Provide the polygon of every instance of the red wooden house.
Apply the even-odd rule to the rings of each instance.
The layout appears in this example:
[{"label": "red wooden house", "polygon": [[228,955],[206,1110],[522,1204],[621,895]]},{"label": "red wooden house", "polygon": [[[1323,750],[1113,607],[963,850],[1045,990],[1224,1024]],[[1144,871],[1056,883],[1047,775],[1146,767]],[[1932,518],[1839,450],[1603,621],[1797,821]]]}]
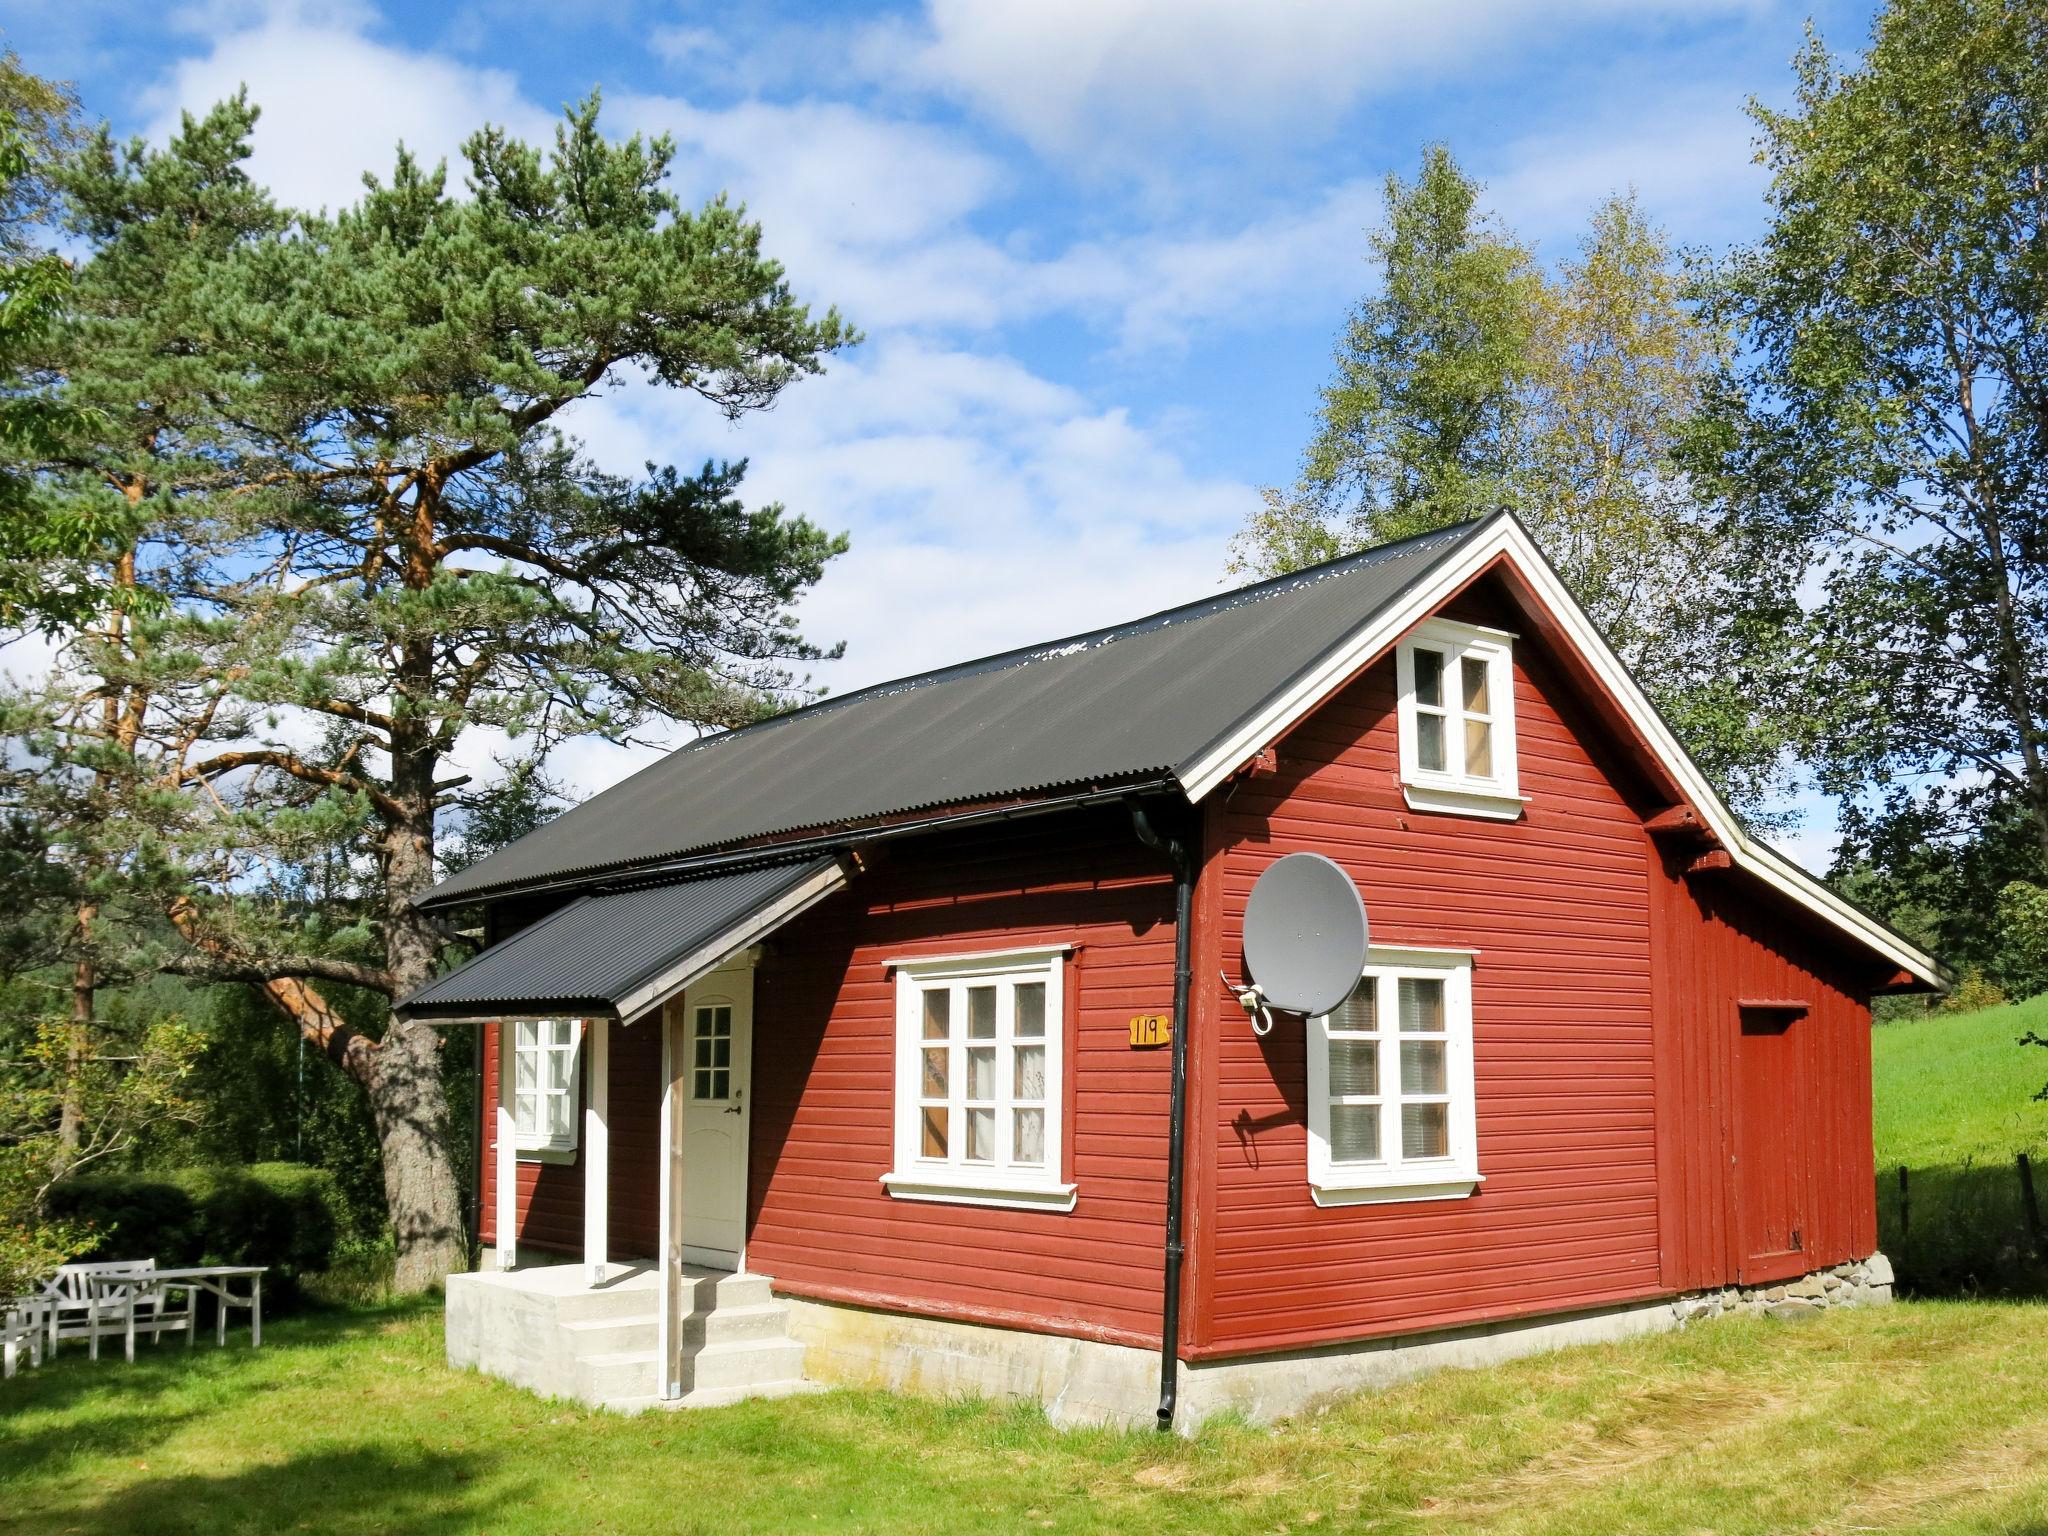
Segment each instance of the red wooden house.
[{"label": "red wooden house", "polygon": [[[1722,804],[1515,520],[1503,515],[1384,547],[1128,624],[862,691],[687,747],[436,888],[434,907],[483,909],[490,946],[407,1001],[410,1014],[485,1028],[481,1274],[450,1278],[450,1359],[597,1402],[708,1401],[835,1380],[1042,1397],[1059,1418],[1199,1420],[1229,1406],[1265,1416],[1418,1369],[1658,1327],[1729,1305],[1808,1306],[1888,1296],[1889,1269],[1875,1252],[1868,1005],[1873,993],[1940,986],[1935,962],[1747,833]],[[1255,1033],[1238,1001],[1241,917],[1252,881],[1276,856],[1307,849],[1337,860],[1368,904],[1374,945],[1355,993],[1334,1013]]]}]

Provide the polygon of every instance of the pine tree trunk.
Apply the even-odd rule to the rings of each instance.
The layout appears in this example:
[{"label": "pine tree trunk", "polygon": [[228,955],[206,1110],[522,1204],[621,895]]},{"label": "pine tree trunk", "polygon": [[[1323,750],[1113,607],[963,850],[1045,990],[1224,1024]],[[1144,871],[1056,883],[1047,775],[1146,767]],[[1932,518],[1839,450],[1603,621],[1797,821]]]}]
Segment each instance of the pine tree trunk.
[{"label": "pine tree trunk", "polygon": [[[386,1197],[397,1245],[396,1286],[402,1294],[426,1289],[467,1264],[461,1194],[448,1133],[446,1096],[440,1073],[441,1036],[430,1026],[394,1017],[388,1022],[369,1083],[369,1097],[383,1155]],[[412,902],[434,884],[435,778],[439,760],[430,727],[406,701],[432,696],[434,655],[427,641],[409,641],[400,664],[401,683],[390,744],[390,799],[404,814],[386,820],[382,850],[387,964],[400,998],[432,979],[441,943],[432,925]],[[409,585],[426,585],[432,572],[423,565],[409,574]]]}]

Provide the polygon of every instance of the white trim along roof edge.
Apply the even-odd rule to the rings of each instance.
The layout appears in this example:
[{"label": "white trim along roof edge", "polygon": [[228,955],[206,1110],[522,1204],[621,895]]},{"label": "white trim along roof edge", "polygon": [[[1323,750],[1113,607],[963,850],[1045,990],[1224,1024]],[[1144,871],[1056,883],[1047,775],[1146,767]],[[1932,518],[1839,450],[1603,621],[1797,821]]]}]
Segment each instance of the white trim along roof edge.
[{"label": "white trim along roof edge", "polygon": [[1391,604],[1379,610],[1295,680],[1218,741],[1175,771],[1191,801],[1200,802],[1244,763],[1283,734],[1496,559],[1504,556],[1550,611],[1593,674],[1609,692],[1731,856],[1735,864],[1930,986],[1944,989],[1948,984],[1936,960],[1833,892],[1818,879],[1748,833],[1690,757],[1516,517],[1496,514]]}]

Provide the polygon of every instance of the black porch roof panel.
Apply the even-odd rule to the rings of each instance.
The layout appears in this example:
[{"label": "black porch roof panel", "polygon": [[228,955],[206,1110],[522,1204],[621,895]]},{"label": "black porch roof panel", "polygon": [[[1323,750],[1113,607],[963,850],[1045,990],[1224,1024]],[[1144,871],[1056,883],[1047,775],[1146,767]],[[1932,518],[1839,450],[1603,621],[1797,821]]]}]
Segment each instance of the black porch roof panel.
[{"label": "black porch roof panel", "polygon": [[485,899],[540,882],[590,876],[722,849],[772,835],[831,829],[883,816],[1177,772],[1191,764],[1485,526],[1476,522],[1425,534],[1112,627],[860,690],[687,745],[439,884],[420,900],[428,908]]},{"label": "black porch roof panel", "polygon": [[842,868],[830,858],[800,864],[758,867],[682,883],[582,897],[415,991],[398,1005],[400,1015],[429,1022],[562,1015],[632,1018],[702,975],[844,883]]}]

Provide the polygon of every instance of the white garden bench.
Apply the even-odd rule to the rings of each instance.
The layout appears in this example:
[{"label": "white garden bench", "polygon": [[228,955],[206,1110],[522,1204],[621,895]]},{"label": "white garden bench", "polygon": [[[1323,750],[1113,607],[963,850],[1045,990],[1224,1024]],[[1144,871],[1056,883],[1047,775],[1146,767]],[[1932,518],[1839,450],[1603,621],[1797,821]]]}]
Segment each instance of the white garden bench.
[{"label": "white garden bench", "polygon": [[183,1308],[167,1307],[164,1289],[122,1283],[126,1277],[138,1277],[156,1271],[155,1259],[63,1264],[39,1297],[45,1308],[47,1348],[53,1357],[62,1339],[88,1339],[90,1358],[98,1359],[100,1335],[110,1325],[125,1323],[133,1330],[159,1339],[163,1332],[183,1330],[190,1343],[196,1309],[192,1291],[183,1290]]},{"label": "white garden bench", "polygon": [[0,1379],[12,1379],[24,1357],[32,1367],[42,1364],[45,1338],[47,1305],[41,1297],[24,1297],[10,1301],[0,1313]]}]

